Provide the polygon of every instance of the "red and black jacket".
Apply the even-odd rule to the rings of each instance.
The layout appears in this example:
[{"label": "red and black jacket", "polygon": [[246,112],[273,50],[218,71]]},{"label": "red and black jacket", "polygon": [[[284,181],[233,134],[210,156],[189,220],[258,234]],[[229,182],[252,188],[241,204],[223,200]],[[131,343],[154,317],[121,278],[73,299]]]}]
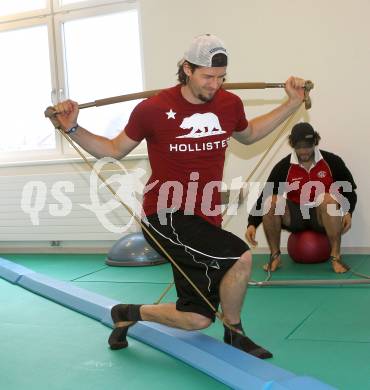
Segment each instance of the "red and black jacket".
[{"label": "red and black jacket", "polygon": [[[267,180],[268,183],[273,183],[272,194],[281,194],[282,187],[279,183],[297,183],[297,189],[286,192],[286,197],[290,200],[299,204],[303,197],[307,202],[314,200],[315,194],[315,188],[310,186],[312,192],[305,194],[301,193],[302,189],[306,183],[317,181],[321,182],[325,189],[325,192],[329,192],[329,189],[332,183],[343,181],[350,183],[352,191],[339,191],[349,202],[349,211],[352,215],[357,202],[356,185],[352,175],[342,159],[338,156],[332,153],[326,151],[320,150],[323,159],[319,160],[313,168],[309,172],[299,165],[291,163],[291,154],[279,161],[272,170]],[[262,217],[261,213],[256,211],[261,210],[262,202],[265,197],[264,191],[266,191],[266,186],[252,209],[248,219],[248,226],[252,225],[256,227],[262,222]]]}]

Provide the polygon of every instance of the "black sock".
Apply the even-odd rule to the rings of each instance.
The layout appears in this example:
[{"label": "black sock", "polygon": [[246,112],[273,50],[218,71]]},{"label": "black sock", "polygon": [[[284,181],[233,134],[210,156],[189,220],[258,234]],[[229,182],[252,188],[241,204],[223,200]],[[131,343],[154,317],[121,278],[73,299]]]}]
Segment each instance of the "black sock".
[{"label": "black sock", "polygon": [[[225,325],[224,326],[224,340],[226,343],[230,343],[231,341],[232,333],[234,333],[230,328]],[[240,321],[238,324],[230,324],[232,327],[240,331],[244,336],[244,330]]]},{"label": "black sock", "polygon": [[108,341],[111,349],[119,349],[126,348],[128,345],[127,339],[126,339],[128,328],[133,325],[137,321],[141,321],[142,319],[140,312],[140,307],[143,305],[125,304],[119,304],[112,307],[111,312],[111,316],[114,324],[118,322],[125,321],[135,321],[134,323],[124,327],[117,327],[112,331]]},{"label": "black sock", "polygon": [[122,321],[142,321],[141,315],[140,312],[140,307],[143,305],[133,304],[119,304],[112,307],[111,312],[112,319],[114,323]]},{"label": "black sock", "polygon": [[225,326],[224,342],[236,348],[253,355],[254,356],[262,359],[271,358],[273,355],[268,351],[256,344],[244,334],[244,331],[241,322],[239,324],[231,325],[233,327],[242,332],[243,333],[235,332],[232,330]]}]

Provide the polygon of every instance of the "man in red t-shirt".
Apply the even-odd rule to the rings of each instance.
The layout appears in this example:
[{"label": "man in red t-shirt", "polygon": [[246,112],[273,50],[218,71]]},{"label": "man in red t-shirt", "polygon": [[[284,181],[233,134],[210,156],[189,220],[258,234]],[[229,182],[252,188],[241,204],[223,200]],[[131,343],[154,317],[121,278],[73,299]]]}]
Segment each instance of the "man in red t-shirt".
[{"label": "man in red t-shirt", "polygon": [[[215,36],[207,34],[195,37],[179,66],[178,73],[180,84],[140,103],[134,110],[125,129],[113,140],[92,134],[77,124],[78,104],[69,100],[54,106],[59,127],[67,133],[83,148],[98,158],[108,156],[121,160],[145,138],[147,142],[149,159],[152,171],[144,196],[143,207],[144,212],[143,221],[151,233],[172,257],[216,310],[221,305],[225,323],[233,326],[234,331],[225,325],[224,342],[261,358],[271,357],[272,353],[257,345],[244,334],[240,314],[251,270],[251,252],[244,241],[221,228],[220,191],[226,150],[231,136],[245,145],[252,144],[270,133],[301,105],[304,98],[305,81],[291,76],[285,84],[288,100],[272,111],[247,122],[241,98],[221,88],[226,75],[228,55],[222,42]],[[126,333],[128,328],[140,320],[157,322],[174,327],[192,330],[208,327],[215,320],[215,310],[205,302],[178,270],[172,266],[178,298],[177,302],[154,305],[140,305],[122,304],[114,306],[111,313],[115,327],[108,341],[112,349],[127,347]],[[155,242],[144,232],[146,239],[160,252]]]},{"label": "man in red t-shirt", "polygon": [[282,228],[291,232],[311,230],[327,234],[331,247],[331,254],[330,258],[333,269],[336,273],[343,273],[348,271],[348,267],[342,262],[340,254],[341,236],[351,228],[352,216],[357,201],[356,186],[351,173],[341,158],[334,154],[317,148],[321,137],[309,123],[303,122],[295,125],[289,137],[289,144],[293,148],[293,152],[278,162],[272,170],[267,180],[268,184],[262,192],[249,216],[246,237],[247,241],[253,245],[258,245],[255,239],[257,226],[262,222],[271,253],[269,263],[264,266],[265,270],[274,271],[281,266],[280,239]]}]

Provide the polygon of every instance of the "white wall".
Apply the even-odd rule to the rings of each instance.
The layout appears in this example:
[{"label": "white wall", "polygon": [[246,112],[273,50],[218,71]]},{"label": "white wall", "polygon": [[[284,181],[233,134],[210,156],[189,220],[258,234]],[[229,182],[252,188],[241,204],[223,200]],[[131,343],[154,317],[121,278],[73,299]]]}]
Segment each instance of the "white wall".
[{"label": "white wall", "polygon": [[[309,1],[267,0],[235,0],[228,2],[217,0],[189,0],[185,2],[175,0],[141,0],[141,6],[146,85],[147,89],[160,88],[174,84],[176,65],[193,36],[208,32],[216,34],[224,40],[231,56],[227,79],[231,82],[250,81],[283,82],[292,74],[314,81],[315,85],[312,95],[313,108],[308,112],[302,111],[296,120],[308,120],[322,136],[321,147],[341,155],[351,170],[359,188],[359,198],[353,221],[353,229],[343,237],[343,247],[370,247],[370,216],[366,208],[366,202],[370,197],[369,163],[367,158],[370,142],[368,121],[370,81],[370,26],[367,19],[370,14],[370,2],[366,0],[345,1],[341,0]],[[233,177],[247,176],[274,137],[270,137],[250,147],[241,147],[233,143],[229,152],[225,169],[225,181],[229,184]],[[240,95],[246,99],[246,113],[249,118],[265,112],[280,102],[284,95],[283,90],[264,90],[260,91],[243,91]],[[267,157],[266,166],[254,180],[265,180],[273,165],[290,151],[284,138]],[[243,238],[246,223],[246,212],[243,206],[238,216],[231,219],[226,227]],[[257,233],[261,247],[267,246],[261,227]]]}]

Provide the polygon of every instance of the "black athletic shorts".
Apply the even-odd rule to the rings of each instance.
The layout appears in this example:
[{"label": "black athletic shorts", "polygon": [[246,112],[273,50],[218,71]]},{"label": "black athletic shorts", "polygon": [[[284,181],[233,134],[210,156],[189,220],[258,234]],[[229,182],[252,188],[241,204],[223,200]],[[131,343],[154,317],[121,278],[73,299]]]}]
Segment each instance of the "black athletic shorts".
[{"label": "black athletic shorts", "polygon": [[[290,226],[282,225],[282,228],[291,232],[298,232],[307,230],[311,230],[322,233],[326,233],[324,227],[319,224],[317,216],[316,207],[310,207],[298,204],[291,201],[288,199],[286,200],[289,211],[291,220]],[[309,215],[309,218],[305,219],[305,215]]]},{"label": "black athletic shorts", "polygon": [[[184,215],[183,211],[179,210],[168,214],[162,220],[165,224],[161,224],[157,213],[146,218],[149,223],[148,228],[153,235],[176,262],[190,279],[212,304],[217,310],[220,301],[219,294],[219,286],[222,279],[225,274],[249,247],[245,242],[233,234],[218,227],[195,215]],[[176,305],[177,310],[196,313],[206,316],[214,321],[215,313],[179,271],[171,263],[178,298]],[[162,252],[144,230],[144,236],[151,246],[163,256]]]}]

